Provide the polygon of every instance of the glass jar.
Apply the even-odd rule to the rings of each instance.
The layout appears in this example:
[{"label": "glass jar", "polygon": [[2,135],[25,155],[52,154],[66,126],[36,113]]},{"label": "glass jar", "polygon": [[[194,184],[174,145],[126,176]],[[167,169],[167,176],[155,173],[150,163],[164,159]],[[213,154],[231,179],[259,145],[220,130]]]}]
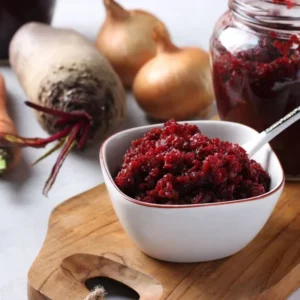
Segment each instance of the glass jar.
[{"label": "glass jar", "polygon": [[10,41],[12,37],[19,27],[28,22],[33,21],[41,22],[50,24],[52,19],[55,4],[56,0],[1,0],[0,3],[0,60],[5,62],[8,58],[8,49]]},{"label": "glass jar", "polygon": [[[229,0],[229,10],[219,20],[216,25],[211,39],[210,48],[214,88],[218,111],[221,119],[245,124],[259,131],[263,131],[275,122],[300,105],[300,0],[294,0],[293,5],[287,0],[288,5],[282,0]],[[297,122],[272,141],[271,145],[282,163],[287,179],[300,179],[300,122]]]}]

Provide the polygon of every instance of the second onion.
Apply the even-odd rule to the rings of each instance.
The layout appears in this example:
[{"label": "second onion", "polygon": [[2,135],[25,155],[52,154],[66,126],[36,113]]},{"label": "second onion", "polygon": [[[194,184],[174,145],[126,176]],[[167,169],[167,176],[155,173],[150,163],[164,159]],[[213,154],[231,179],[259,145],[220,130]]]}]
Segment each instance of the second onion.
[{"label": "second onion", "polygon": [[138,73],[134,81],[133,90],[136,99],[139,105],[146,113],[150,118],[163,121],[172,118],[179,121],[195,118],[205,118],[210,113],[214,96],[209,58],[209,54],[205,51],[196,47],[177,48],[171,41],[168,34],[163,26],[157,24],[154,29],[153,36],[157,50],[157,55],[143,66]]}]

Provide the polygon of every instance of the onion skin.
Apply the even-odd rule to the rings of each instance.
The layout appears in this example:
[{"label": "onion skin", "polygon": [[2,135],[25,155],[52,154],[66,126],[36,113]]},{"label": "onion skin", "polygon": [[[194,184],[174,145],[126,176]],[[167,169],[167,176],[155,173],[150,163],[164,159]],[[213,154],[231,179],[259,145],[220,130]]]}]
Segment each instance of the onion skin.
[{"label": "onion skin", "polygon": [[156,55],[156,45],[152,38],[152,33],[155,25],[159,24],[167,30],[165,26],[157,17],[150,13],[142,10],[126,10],[113,0],[104,0],[104,4],[107,12],[106,18],[102,27],[97,37],[96,46],[109,61],[120,78],[124,86],[129,88],[132,86],[135,76],[142,66]]},{"label": "onion skin", "polygon": [[134,82],[133,91],[136,99],[139,105],[146,113],[150,118],[164,121],[172,118],[178,121],[196,118],[206,118],[210,112],[214,96],[208,52],[195,47],[178,48],[172,44],[170,40],[164,35],[162,30],[160,30],[157,47],[158,51],[157,56],[144,65],[137,75]]}]

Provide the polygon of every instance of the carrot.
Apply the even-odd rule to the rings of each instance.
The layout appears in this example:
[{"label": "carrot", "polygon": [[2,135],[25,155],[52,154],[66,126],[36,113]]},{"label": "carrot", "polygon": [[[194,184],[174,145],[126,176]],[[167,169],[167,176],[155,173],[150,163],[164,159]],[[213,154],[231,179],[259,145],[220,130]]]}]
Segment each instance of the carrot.
[{"label": "carrot", "polygon": [[[5,82],[3,77],[0,73],[0,132],[4,132],[7,134],[17,135],[17,131],[15,126],[7,111],[7,99]],[[4,147],[0,147],[0,175],[4,174],[10,169],[17,165],[20,160],[21,154],[20,156],[20,151],[19,147],[10,148],[2,146]]]},{"label": "carrot", "polygon": [[34,22],[23,25],[16,33],[11,42],[9,53],[11,66],[30,101],[25,101],[26,105],[34,109],[38,120],[42,127],[51,135],[47,138],[26,138],[15,135],[2,135],[0,142],[9,145],[18,145],[22,147],[28,146],[38,148],[44,147],[52,142],[56,142],[55,146],[38,160],[43,159],[61,147],[61,151],[45,185],[43,192],[46,196],[53,185],[61,167],[67,156],[74,149],[82,150],[92,142],[101,142],[115,130],[124,118],[126,94],[119,78],[107,60],[97,49],[94,44],[73,30],[54,28],[48,25]]}]

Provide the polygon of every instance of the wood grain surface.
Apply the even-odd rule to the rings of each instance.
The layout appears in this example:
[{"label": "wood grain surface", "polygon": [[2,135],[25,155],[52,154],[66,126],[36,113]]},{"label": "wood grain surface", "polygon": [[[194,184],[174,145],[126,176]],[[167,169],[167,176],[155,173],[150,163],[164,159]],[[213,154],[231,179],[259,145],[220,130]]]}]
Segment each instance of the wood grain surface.
[{"label": "wood grain surface", "polygon": [[[270,300],[262,293],[276,293],[278,300],[284,300],[286,296],[299,286],[299,268],[293,269],[293,276],[287,275],[300,261],[300,183],[288,183],[278,204],[269,221],[253,242],[240,252],[228,258],[215,261],[195,264],[176,264],[163,262],[152,259],[141,252],[129,239],[119,223],[111,205],[105,186],[101,185],[61,204],[54,210],[50,218],[48,232],[44,245],[28,273],[28,295],[30,300],[42,300],[46,299],[59,300],[82,300],[89,292],[83,283],[86,279],[95,276],[107,276],[122,282],[139,292],[141,299],[167,299],[172,300],[181,299],[228,300],[259,299]],[[282,284],[285,275],[289,284]]]}]

